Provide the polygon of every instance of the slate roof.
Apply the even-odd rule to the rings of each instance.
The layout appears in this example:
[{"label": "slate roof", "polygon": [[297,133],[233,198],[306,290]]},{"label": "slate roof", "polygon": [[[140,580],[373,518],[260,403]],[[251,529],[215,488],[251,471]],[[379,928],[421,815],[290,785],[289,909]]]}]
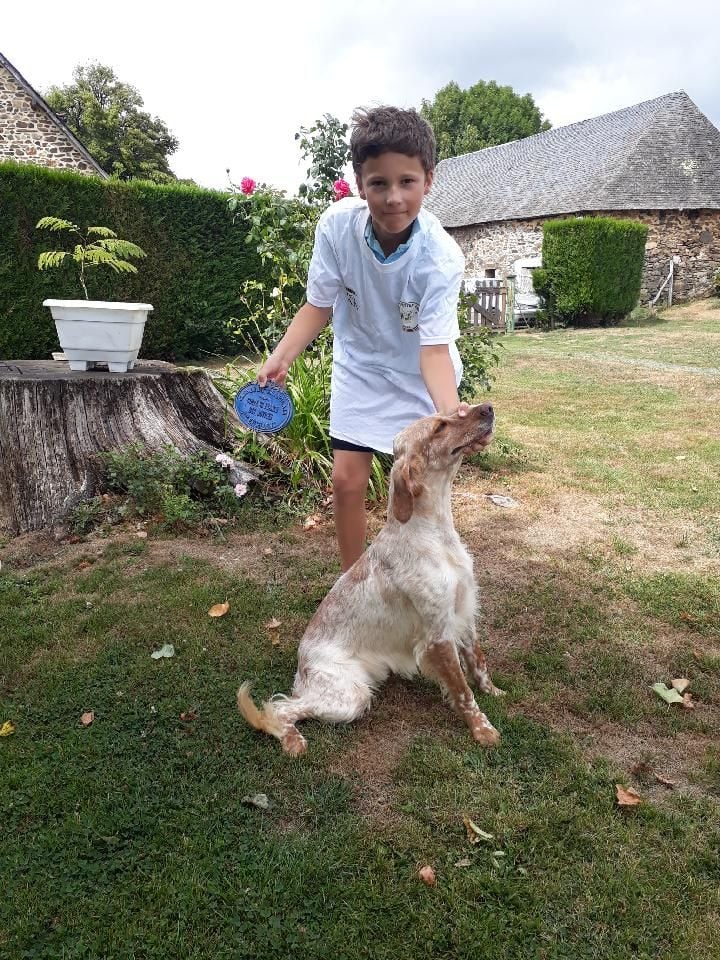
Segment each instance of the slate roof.
[{"label": "slate roof", "polygon": [[103,179],[109,179],[109,175],[92,156],[87,149],[75,136],[61,119],[57,115],[43,98],[28,82],[12,63],[0,52],[0,66],[4,67],[14,78],[30,97],[33,104],[44,112],[55,126],[61,131],[74,147]]},{"label": "slate roof", "polygon": [[445,227],[582,212],[624,210],[720,208],[720,131],[706,118],[684,91],[678,91],[611,113],[440,162],[425,206],[437,215]]}]

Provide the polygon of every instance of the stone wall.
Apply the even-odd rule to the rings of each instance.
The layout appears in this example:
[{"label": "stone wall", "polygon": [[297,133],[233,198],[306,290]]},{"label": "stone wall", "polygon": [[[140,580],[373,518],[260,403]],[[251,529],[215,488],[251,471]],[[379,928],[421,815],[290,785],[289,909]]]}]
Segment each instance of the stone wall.
[{"label": "stone wall", "polygon": [[13,160],[17,162],[56,168],[68,169],[97,176],[97,171],[52,120],[41,106],[35,105],[33,99],[10,72],[0,62],[0,160]]},{"label": "stone wall", "polygon": [[[713,210],[661,211],[598,211],[596,215],[638,220],[649,227],[640,300],[644,304],[654,297],[668,274],[671,259],[677,256],[673,286],[673,300],[680,301],[708,295],[713,290],[714,277],[720,270],[720,211]],[[542,249],[542,219],[490,223],[449,229],[466,256],[466,277],[484,276],[486,270],[495,269],[498,276],[512,272],[514,260],[540,254]],[[661,295],[659,303],[666,303],[667,288]]]}]

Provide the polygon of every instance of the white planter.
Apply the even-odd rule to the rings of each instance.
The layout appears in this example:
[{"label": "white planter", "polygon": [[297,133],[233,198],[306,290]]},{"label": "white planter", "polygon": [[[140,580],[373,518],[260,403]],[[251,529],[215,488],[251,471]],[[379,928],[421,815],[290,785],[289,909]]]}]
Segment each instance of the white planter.
[{"label": "white planter", "polygon": [[99,301],[46,299],[42,305],[49,307],[56,325],[61,348],[68,359],[71,370],[86,371],[91,363],[106,363],[111,372],[125,372],[133,368],[141,345],[147,314],[154,309],[152,305],[137,303],[120,303]]}]

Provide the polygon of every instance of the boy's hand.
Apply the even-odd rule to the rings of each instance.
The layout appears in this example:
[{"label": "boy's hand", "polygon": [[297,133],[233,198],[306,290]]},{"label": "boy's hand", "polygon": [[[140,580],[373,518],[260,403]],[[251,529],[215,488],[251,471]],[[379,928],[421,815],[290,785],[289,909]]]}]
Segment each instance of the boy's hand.
[{"label": "boy's hand", "polygon": [[289,369],[289,364],[272,353],[259,370],[256,379],[260,387],[264,387],[268,380],[273,380],[283,386]]}]

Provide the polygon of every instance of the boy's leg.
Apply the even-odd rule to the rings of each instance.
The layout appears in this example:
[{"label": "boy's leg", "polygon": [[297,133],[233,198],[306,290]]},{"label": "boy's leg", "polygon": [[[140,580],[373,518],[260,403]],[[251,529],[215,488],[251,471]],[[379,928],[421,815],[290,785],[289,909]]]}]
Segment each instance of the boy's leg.
[{"label": "boy's leg", "polygon": [[342,571],[348,570],[364,551],[367,525],[365,503],[373,456],[372,452],[364,452],[335,449],[333,453],[334,460],[333,471],[333,496],[336,533],[340,552]]}]

